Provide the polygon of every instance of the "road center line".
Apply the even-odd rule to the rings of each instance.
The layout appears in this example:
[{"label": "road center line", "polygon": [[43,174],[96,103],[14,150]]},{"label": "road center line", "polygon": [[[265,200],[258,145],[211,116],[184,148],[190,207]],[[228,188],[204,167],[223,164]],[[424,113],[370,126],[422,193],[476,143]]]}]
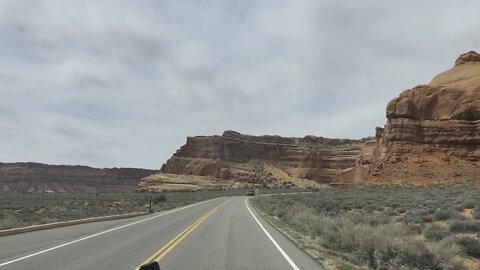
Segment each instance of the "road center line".
[{"label": "road center line", "polygon": [[95,237],[131,226],[147,221],[169,214],[182,210],[204,203],[219,199],[218,197],[213,199],[189,205],[179,208],[167,211],[162,213],[158,215],[134,222],[124,225],[110,229],[97,233],[88,236],[72,241],[50,248],[34,253],[6,262],[0,264],[0,267],[14,263],[20,261],[51,251],[67,246]]},{"label": "road center line", "polygon": [[280,246],[268,232],[264,227],[253,213],[247,203],[248,199],[245,199],[245,204],[248,210],[258,224],[271,241],[282,255],[287,261],[294,270],[300,270],[299,268],[288,255]]},{"label": "road center line", "polygon": [[161,260],[174,248],[189,234],[204,221],[211,215],[219,209],[228,202],[230,201],[230,199],[223,202],[219,205],[215,207],[208,212],[193,223],[184,230],[151,256],[148,258],[140,265],[135,268],[136,270],[140,269],[141,265],[154,261],[154,260],[158,262]]}]

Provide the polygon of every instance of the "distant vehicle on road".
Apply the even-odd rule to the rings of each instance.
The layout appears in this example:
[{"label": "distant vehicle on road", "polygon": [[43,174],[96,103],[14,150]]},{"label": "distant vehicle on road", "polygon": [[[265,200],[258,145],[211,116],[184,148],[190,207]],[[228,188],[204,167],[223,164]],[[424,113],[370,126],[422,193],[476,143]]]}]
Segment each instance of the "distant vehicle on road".
[{"label": "distant vehicle on road", "polygon": [[246,192],[245,195],[246,196],[255,196],[255,191],[254,190],[250,190]]}]

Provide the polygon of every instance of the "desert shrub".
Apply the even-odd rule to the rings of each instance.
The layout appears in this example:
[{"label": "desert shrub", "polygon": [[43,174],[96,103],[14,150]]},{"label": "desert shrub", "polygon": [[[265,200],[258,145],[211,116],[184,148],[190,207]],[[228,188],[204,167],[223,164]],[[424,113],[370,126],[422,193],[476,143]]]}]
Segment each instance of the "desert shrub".
[{"label": "desert shrub", "polygon": [[433,218],[433,214],[435,214],[437,210],[436,207],[428,206],[427,205],[426,211],[430,216],[431,214]]},{"label": "desert shrub", "polygon": [[479,220],[480,220],[480,207],[475,207],[472,212],[473,218]]},{"label": "desert shrub", "polygon": [[462,204],[463,209],[472,209],[474,208],[476,204],[476,200],[472,199],[467,199],[469,200],[464,201]]},{"label": "desert shrub", "polygon": [[433,222],[433,216],[431,214],[427,214],[421,217],[423,218],[421,219],[422,223],[428,223]]},{"label": "desert shrub", "polygon": [[[447,255],[443,253],[441,258],[436,254],[424,243],[418,240],[398,241],[400,239],[408,239],[408,230],[406,226],[400,223],[378,224],[374,226],[366,223],[359,222],[359,214],[353,217],[344,215],[335,218],[323,216],[315,216],[310,210],[305,213],[299,214],[294,218],[298,223],[306,225],[308,231],[315,233],[315,237],[320,237],[320,243],[326,247],[335,250],[354,254],[360,260],[365,263],[372,269],[385,269],[384,266],[395,266],[395,270],[405,266],[408,269],[441,269],[433,267],[439,264],[439,260],[444,260],[448,265],[453,264],[449,261],[459,253],[451,250],[445,253],[451,254],[449,258],[445,259]],[[372,216],[363,220],[367,221],[375,220],[377,215]]]},{"label": "desert shrub", "polygon": [[284,218],[287,213],[286,209],[285,208],[277,207],[275,208],[274,208],[272,212],[274,216],[281,218]]},{"label": "desert shrub", "polygon": [[306,210],[303,212],[297,213],[292,221],[291,219],[290,222],[295,229],[303,231],[313,236],[319,235],[322,230],[321,225],[322,227],[322,221],[320,216],[310,209]]},{"label": "desert shrub", "polygon": [[467,269],[462,261],[458,260],[458,255],[462,254],[459,246],[447,240],[443,240],[438,242],[430,242],[427,244],[430,251],[434,254],[435,258],[435,263],[431,269],[445,269],[460,270]]},{"label": "desert shrub", "polygon": [[447,220],[458,217],[458,213],[455,209],[451,208],[446,208],[448,209],[440,209],[433,215],[433,219],[437,221],[442,221]]},{"label": "desert shrub", "polygon": [[377,214],[363,215],[362,216],[362,223],[367,224],[371,226],[376,226],[388,224],[392,222],[392,218],[388,215],[383,213],[375,213]]},{"label": "desert shrub", "polygon": [[0,230],[5,229],[15,228],[20,227],[26,226],[26,224],[23,220],[12,213],[5,213],[7,214],[3,214],[0,219]]},{"label": "desert shrub", "polygon": [[[330,228],[324,243],[328,247],[333,249],[356,254],[357,258],[367,264],[370,269],[398,269],[402,268],[409,269],[463,269],[459,267],[454,268],[453,265],[459,265],[452,259],[460,253],[459,249],[452,245],[447,243],[443,243],[431,246],[423,241],[408,238],[408,230],[400,223],[384,225],[375,227],[364,224],[355,224],[346,218],[342,218],[337,221],[330,221]],[[450,268],[445,268],[437,267],[441,264]],[[400,242],[399,239],[409,239]]]},{"label": "desert shrub", "polygon": [[432,226],[427,228],[423,230],[423,234],[426,239],[431,240],[439,241],[449,235],[449,231],[442,227],[437,225],[432,225]]},{"label": "desert shrub", "polygon": [[167,197],[163,194],[162,194],[158,196],[156,196],[154,197],[152,202],[158,204],[158,203],[162,203],[167,201]]},{"label": "desert shrub", "polygon": [[450,232],[459,233],[466,233],[470,232],[471,233],[480,232],[480,221],[464,220],[456,220],[451,222],[449,226],[449,230]]},{"label": "desert shrub", "polygon": [[383,212],[386,214],[390,216],[396,216],[397,214],[397,213],[394,209],[388,208],[390,209],[387,209]]},{"label": "desert shrub", "polygon": [[[357,262],[361,262],[372,269],[465,269],[461,262],[457,262],[454,258],[467,253],[462,245],[456,242],[452,233],[463,232],[477,232],[476,224],[463,220],[459,211],[472,207],[472,199],[479,197],[480,192],[476,189],[454,188],[398,188],[394,187],[382,188],[374,187],[333,190],[321,190],[312,194],[285,195],[254,198],[256,206],[268,213],[277,217],[304,237],[314,240],[316,244],[341,253]],[[451,224],[448,228],[428,224],[434,221],[447,221]],[[473,209],[473,215],[480,217],[480,204]]]},{"label": "desert shrub", "polygon": [[457,238],[455,242],[460,246],[465,253],[471,256],[476,258],[480,258],[480,243],[478,239],[471,238],[471,237],[464,236],[462,237]]},{"label": "desert shrub", "polygon": [[394,201],[391,201],[387,203],[386,206],[393,208],[396,208],[402,205],[398,202]]},{"label": "desert shrub", "polygon": [[328,200],[323,201],[322,209],[328,212],[334,210],[338,208],[339,202],[336,200],[332,199],[328,199]]},{"label": "desert shrub", "polygon": [[377,261],[377,269],[396,269],[402,267],[409,269],[432,269],[429,267],[435,264],[435,256],[428,248],[425,243],[418,241],[403,241],[405,242],[394,243],[383,249],[378,250],[376,255]]},{"label": "desert shrub", "polygon": [[42,217],[44,218],[40,218],[39,221],[40,224],[44,224],[49,223],[58,222],[58,218],[52,217]]},{"label": "desert shrub", "polygon": [[419,224],[427,222],[432,222],[433,220],[433,216],[429,214],[430,213],[426,210],[423,209],[419,210],[414,210],[408,211],[405,215],[403,219],[403,222],[407,224]]},{"label": "desert shrub", "polygon": [[423,224],[419,224],[407,223],[409,224],[405,224],[405,226],[410,234],[421,234],[423,232],[424,228],[422,225]]}]

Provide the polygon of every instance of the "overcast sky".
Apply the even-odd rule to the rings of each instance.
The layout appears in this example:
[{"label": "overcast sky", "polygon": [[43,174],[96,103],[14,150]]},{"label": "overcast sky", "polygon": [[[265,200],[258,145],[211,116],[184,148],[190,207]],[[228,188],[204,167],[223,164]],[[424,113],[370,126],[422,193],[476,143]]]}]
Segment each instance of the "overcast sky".
[{"label": "overcast sky", "polygon": [[255,0],[109,1],[43,1],[1,0],[0,8],[0,162],[31,161],[56,164],[80,164],[101,167],[134,167],[159,168],[186,140],[187,136],[220,134],[228,129],[255,135],[272,134],[303,137],[308,134],[327,137],[360,138],[374,135],[374,127],[385,125],[385,104],[403,90],[430,81],[433,76],[451,67],[459,54],[471,50],[480,50],[480,2],[476,0],[454,1],[389,1]]}]

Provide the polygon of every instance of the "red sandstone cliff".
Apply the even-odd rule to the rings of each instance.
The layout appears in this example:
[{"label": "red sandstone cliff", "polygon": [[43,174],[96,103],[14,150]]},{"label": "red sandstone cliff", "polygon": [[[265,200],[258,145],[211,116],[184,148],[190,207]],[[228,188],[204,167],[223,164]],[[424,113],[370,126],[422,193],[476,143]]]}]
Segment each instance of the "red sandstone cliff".
[{"label": "red sandstone cliff", "polygon": [[221,136],[200,136],[187,138],[187,143],[183,146],[162,166],[161,173],[155,182],[154,177],[147,177],[139,186],[143,188],[162,182],[179,175],[188,176],[192,179],[201,179],[197,176],[216,181],[223,187],[236,184],[247,183],[271,186],[293,185],[300,186],[316,185],[316,183],[329,183],[339,171],[354,166],[356,158],[364,141],[341,139],[329,139],[321,137],[309,136],[302,138],[288,138],[277,136],[255,136],[245,135],[232,131],[227,131]]},{"label": "red sandstone cliff", "polygon": [[421,85],[405,91],[388,103],[386,111],[387,123],[384,130],[379,130],[376,137],[366,143],[359,157],[355,168],[344,170],[337,178],[336,182],[345,183],[370,183],[381,184],[385,183],[416,184],[474,183],[478,185],[480,177],[480,55],[474,52],[469,52],[462,55],[457,59],[453,68],[438,75],[427,85]]}]

